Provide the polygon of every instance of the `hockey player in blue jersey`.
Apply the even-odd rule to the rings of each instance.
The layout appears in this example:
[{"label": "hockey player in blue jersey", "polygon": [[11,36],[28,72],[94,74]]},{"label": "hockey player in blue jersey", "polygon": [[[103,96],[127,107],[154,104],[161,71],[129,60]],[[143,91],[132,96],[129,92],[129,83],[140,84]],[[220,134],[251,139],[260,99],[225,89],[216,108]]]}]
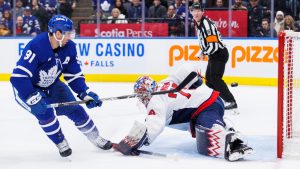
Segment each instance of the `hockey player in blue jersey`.
[{"label": "hockey player in blue jersey", "polygon": [[[71,40],[75,37],[75,32],[73,28],[73,22],[68,18],[62,15],[55,15],[50,20],[48,24],[48,32],[41,33],[27,44],[23,52],[14,69],[10,80],[12,84],[16,100],[21,106],[33,114],[37,119],[39,124],[45,133],[57,147],[61,156],[64,157],[71,155],[72,151],[63,133],[57,116],[64,115],[74,122],[75,126],[96,146],[102,149],[107,150],[112,147],[111,142],[101,137],[98,130],[93,121],[84,109],[80,105],[55,108],[47,108],[48,104],[60,102],[67,102],[76,100],[71,91],[70,88],[76,93],[79,99],[89,101],[85,104],[89,108],[100,107],[102,103],[97,94],[89,90],[77,59],[75,43]],[[58,79],[63,74],[67,84]]]},{"label": "hockey player in blue jersey", "polygon": [[22,15],[24,22],[23,29],[26,30],[26,34],[33,36],[35,36],[40,33],[40,24],[38,20],[35,16],[31,14],[31,9],[28,5],[27,8],[26,6],[23,12],[23,17]]}]

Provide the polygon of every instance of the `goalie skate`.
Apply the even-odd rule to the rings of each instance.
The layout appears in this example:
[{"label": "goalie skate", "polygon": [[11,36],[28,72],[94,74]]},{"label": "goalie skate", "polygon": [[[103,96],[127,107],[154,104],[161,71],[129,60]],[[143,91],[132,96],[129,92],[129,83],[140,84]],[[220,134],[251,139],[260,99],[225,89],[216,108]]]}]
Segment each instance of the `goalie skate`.
[{"label": "goalie skate", "polygon": [[68,142],[64,139],[62,142],[56,145],[59,150],[60,155],[63,157],[67,157],[71,155],[72,154],[72,150],[69,146]]},{"label": "goalie skate", "polygon": [[241,159],[248,155],[250,155],[254,153],[253,149],[252,148],[245,145],[244,145],[238,149],[234,150],[229,153],[228,161],[236,161]]},{"label": "goalie skate", "polygon": [[226,150],[225,159],[229,161],[236,161],[241,159],[248,155],[252,154],[254,153],[253,149],[245,144],[244,143],[241,139],[239,139],[236,133],[230,133],[232,134],[228,134],[226,138],[227,146]]}]

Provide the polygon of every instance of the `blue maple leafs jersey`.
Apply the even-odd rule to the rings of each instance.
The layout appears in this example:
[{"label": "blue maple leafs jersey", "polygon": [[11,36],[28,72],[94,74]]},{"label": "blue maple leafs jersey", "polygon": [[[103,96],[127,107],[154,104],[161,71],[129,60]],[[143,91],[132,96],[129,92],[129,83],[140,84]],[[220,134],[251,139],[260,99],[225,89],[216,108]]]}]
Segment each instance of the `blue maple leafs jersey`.
[{"label": "blue maple leafs jersey", "polygon": [[79,64],[77,59],[76,44],[71,40],[63,47],[59,48],[55,50],[52,49],[48,35],[49,34],[45,32],[40,34],[28,43],[22,53],[21,57],[18,61],[13,71],[11,78],[11,82],[13,86],[17,91],[19,96],[24,99],[27,99],[29,95],[36,91],[35,87],[46,91],[51,85],[55,83],[63,73],[66,81],[71,88],[74,92],[79,93],[84,91],[88,88],[87,86]]}]

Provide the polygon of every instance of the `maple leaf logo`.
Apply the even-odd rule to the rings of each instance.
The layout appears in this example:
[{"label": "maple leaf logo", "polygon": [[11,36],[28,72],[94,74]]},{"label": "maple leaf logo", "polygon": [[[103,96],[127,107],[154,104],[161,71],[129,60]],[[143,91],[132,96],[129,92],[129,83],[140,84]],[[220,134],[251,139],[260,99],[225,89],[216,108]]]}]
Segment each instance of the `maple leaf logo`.
[{"label": "maple leaf logo", "polygon": [[111,5],[110,3],[109,3],[105,0],[101,5],[102,10],[105,11],[109,11],[109,9]]},{"label": "maple leaf logo", "polygon": [[58,71],[58,66],[56,65],[54,66],[53,67],[49,69],[48,73],[43,70],[42,69],[39,73],[40,80],[37,84],[38,86],[43,87],[48,87],[55,82],[56,78],[58,77],[61,72],[62,71]]}]

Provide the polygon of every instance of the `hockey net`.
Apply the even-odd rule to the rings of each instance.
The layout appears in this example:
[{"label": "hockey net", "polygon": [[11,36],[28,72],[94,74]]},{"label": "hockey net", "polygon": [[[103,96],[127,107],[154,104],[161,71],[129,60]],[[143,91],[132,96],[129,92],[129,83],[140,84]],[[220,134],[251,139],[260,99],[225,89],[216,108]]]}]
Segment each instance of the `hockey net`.
[{"label": "hockey net", "polygon": [[277,158],[295,158],[300,159],[300,33],[298,32],[285,31],[280,33],[279,37],[278,62],[278,113],[277,148]]}]

